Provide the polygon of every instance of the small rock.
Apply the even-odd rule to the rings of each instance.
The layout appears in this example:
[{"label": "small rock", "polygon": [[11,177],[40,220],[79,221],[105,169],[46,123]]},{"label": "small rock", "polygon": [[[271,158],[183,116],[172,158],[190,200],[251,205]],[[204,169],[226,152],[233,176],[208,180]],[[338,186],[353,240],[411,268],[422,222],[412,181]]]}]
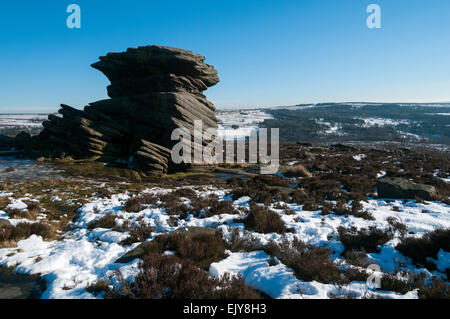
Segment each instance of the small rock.
[{"label": "small rock", "polygon": [[412,199],[417,197],[426,200],[432,200],[437,199],[438,195],[436,190],[434,186],[430,185],[421,184],[415,183],[404,178],[380,178],[377,183],[377,189],[379,197],[386,198],[390,198],[401,199],[408,198]]},{"label": "small rock", "polygon": [[0,219],[0,226],[11,226],[11,224],[8,220],[4,219]]},{"label": "small rock", "polygon": [[342,144],[338,143],[340,144],[335,144],[328,147],[331,149],[333,149],[339,151],[353,151],[357,150],[357,149],[351,146],[346,145]]},{"label": "small rock", "polygon": [[20,147],[22,148],[28,146],[32,138],[30,134],[30,133],[23,131],[16,136],[14,141],[15,145]]},{"label": "small rock", "polygon": [[6,148],[8,149],[12,147],[13,147],[14,143],[14,138],[4,135],[0,134],[0,147]]}]

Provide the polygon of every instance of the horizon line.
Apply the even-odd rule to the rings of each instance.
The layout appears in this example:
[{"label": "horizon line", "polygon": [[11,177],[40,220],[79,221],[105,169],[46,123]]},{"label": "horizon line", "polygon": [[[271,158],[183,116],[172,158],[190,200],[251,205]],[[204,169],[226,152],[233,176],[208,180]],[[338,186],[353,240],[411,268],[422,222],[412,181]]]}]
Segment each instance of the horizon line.
[{"label": "horizon line", "polygon": [[[216,111],[234,111],[245,110],[268,109],[286,107],[292,107],[313,105],[328,104],[352,104],[356,103],[369,105],[372,104],[376,104],[380,105],[387,104],[414,104],[418,105],[435,104],[450,104],[450,101],[424,102],[409,102],[401,101],[379,102],[357,101],[350,101],[338,102],[328,101],[326,102],[302,103],[287,105],[261,106],[236,107],[230,108],[220,107],[216,107]],[[45,114],[58,113],[58,111],[53,112],[37,111],[24,111],[20,112],[0,112],[1,115],[14,115],[37,114]],[[47,108],[45,107],[41,107],[42,109]]]}]

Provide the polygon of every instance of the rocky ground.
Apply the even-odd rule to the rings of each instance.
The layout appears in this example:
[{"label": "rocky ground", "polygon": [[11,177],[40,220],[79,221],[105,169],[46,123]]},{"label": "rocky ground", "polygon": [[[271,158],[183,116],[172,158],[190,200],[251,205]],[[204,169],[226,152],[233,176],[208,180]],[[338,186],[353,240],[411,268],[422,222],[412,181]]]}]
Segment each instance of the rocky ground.
[{"label": "rocky ground", "polygon": [[[41,298],[358,298],[449,298],[450,240],[450,174],[448,153],[402,149],[386,149],[354,148],[341,145],[321,146],[288,143],[281,146],[282,168],[277,176],[254,175],[255,168],[244,165],[218,167],[214,170],[200,168],[155,179],[130,170],[81,161],[77,162],[60,160],[49,163],[34,163],[39,171],[39,165],[49,166],[59,174],[48,177],[32,175],[26,180],[12,175],[27,167],[18,165],[11,168],[4,162],[0,192],[0,264],[11,273],[38,275],[46,282]],[[378,189],[382,178],[393,180],[383,190],[398,198],[382,197]],[[368,288],[367,279],[371,276],[381,279],[381,288]],[[0,277],[0,293],[15,288]],[[375,273],[367,268],[374,264],[380,267]]]}]

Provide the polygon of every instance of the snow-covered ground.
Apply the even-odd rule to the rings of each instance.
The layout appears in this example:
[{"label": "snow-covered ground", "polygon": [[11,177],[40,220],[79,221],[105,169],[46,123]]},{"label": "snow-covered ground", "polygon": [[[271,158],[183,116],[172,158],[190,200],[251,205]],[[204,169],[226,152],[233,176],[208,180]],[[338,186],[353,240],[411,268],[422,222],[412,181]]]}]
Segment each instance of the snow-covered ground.
[{"label": "snow-covered ground", "polygon": [[258,129],[260,123],[264,122],[264,120],[274,118],[269,114],[261,110],[240,110],[238,111],[218,111],[216,112],[219,123],[219,135],[224,138],[243,138],[250,135],[252,130]]},{"label": "snow-covered ground", "polygon": [[398,133],[402,135],[403,138],[407,138],[409,137],[418,141],[424,140],[425,139],[420,136],[416,134],[408,132],[398,131]]},{"label": "snow-covered ground", "polygon": [[27,132],[31,134],[37,134],[43,129],[42,122],[47,119],[48,114],[0,114],[0,134],[13,136],[23,131]]},{"label": "snow-covered ground", "polygon": [[42,121],[46,120],[48,116],[47,114],[0,114],[0,127],[38,127],[42,126]]},{"label": "snow-covered ground", "polygon": [[367,127],[380,126],[380,127],[387,126],[397,126],[401,124],[410,124],[410,121],[406,120],[396,120],[388,118],[356,118],[354,119],[359,119],[364,121],[364,123],[363,127]]},{"label": "snow-covered ground", "polygon": [[[375,226],[382,229],[388,227],[387,217],[394,217],[400,220],[418,237],[438,228],[450,228],[450,207],[440,202],[427,202],[423,204],[412,201],[373,199],[363,202],[364,208],[374,216],[375,220],[371,221],[351,216],[321,215],[320,211],[306,211],[301,205],[287,204],[295,213],[291,215],[282,210],[273,208],[293,232],[282,235],[277,233],[261,234],[245,230],[243,224],[233,222],[237,215],[220,215],[207,218],[197,218],[191,215],[176,226],[171,226],[170,217],[163,208],[147,208],[138,213],[128,213],[123,210],[123,205],[130,196],[128,191],[105,198],[92,198],[79,211],[79,217],[72,225],[72,230],[65,233],[62,239],[48,242],[35,235],[19,242],[17,247],[0,249],[0,265],[14,267],[16,272],[27,274],[42,274],[49,285],[42,298],[95,298],[84,288],[100,279],[107,279],[118,267],[126,278],[132,278],[136,272],[138,259],[126,264],[114,263],[117,259],[136,247],[139,243],[127,247],[119,244],[129,233],[100,228],[88,230],[88,224],[108,214],[118,215],[116,222],[120,224],[128,221],[133,224],[142,219],[146,224],[155,227],[155,231],[148,240],[164,233],[170,233],[181,227],[196,226],[217,228],[227,239],[233,229],[238,229],[242,236],[251,236],[264,244],[270,241],[280,242],[285,239],[291,240],[295,238],[317,246],[326,246],[332,250],[334,262],[341,262],[344,248],[338,239],[337,230],[338,226],[364,228]],[[248,284],[274,298],[327,298],[338,292],[335,285],[301,281],[293,275],[293,271],[279,261],[274,266],[269,260],[269,256],[262,251],[249,252],[228,252],[228,257],[210,266],[210,276],[220,276],[225,273],[242,274]],[[231,132],[238,138],[248,136],[251,130],[256,129],[267,119],[273,116],[261,109],[256,110],[217,111],[221,136]],[[383,245],[378,253],[371,253],[367,256],[370,261],[380,266],[383,272],[392,273],[399,267],[414,273],[430,271],[415,266],[394,248],[399,241],[399,233],[392,240]],[[3,158],[0,162],[0,180],[16,174],[15,178],[56,177],[58,172],[30,161]],[[39,127],[47,115],[0,115],[0,126]],[[396,126],[410,123],[409,121],[375,117],[362,119],[365,127],[377,126]],[[339,289],[360,297],[369,291],[365,282],[354,282]],[[228,190],[207,186],[196,192],[201,196],[216,194],[221,199],[231,200]],[[11,198],[10,209],[27,210],[25,199],[12,199],[13,193],[0,192],[0,197]],[[441,251],[435,261],[439,270],[450,267],[450,252]],[[341,127],[338,123],[332,124],[320,119],[316,122],[323,125],[325,134],[342,134]],[[373,295],[388,298],[417,298],[417,291],[412,291],[404,295],[392,292],[377,292]],[[11,219],[6,212],[0,210],[0,218],[7,219],[14,225],[28,220]],[[233,202],[234,207],[248,206],[250,198],[243,197]],[[167,190],[157,188],[145,190],[151,193],[166,192]],[[289,107],[289,109],[299,109],[315,107],[315,105]],[[363,153],[352,158],[360,162],[366,157]],[[353,103],[354,108],[361,107],[366,104]],[[387,173],[380,172],[379,178]],[[15,169],[6,173],[7,168]],[[449,183],[449,178],[441,179]],[[435,177],[440,173],[436,170]],[[31,195],[27,199],[33,199]]]},{"label": "snow-covered ground", "polygon": [[332,123],[324,121],[324,119],[320,118],[322,119],[316,119],[316,123],[324,127],[325,127],[323,134],[328,135],[337,135],[341,136],[346,135],[346,133],[342,131],[342,125],[339,123]]},{"label": "snow-covered ground", "polygon": [[[326,246],[332,250],[334,260],[338,262],[342,260],[340,256],[344,249],[338,238],[336,231],[339,226],[363,228],[374,226],[384,229],[388,226],[387,217],[397,217],[418,237],[437,228],[450,228],[450,206],[437,202],[427,202],[422,204],[412,201],[373,199],[363,202],[364,208],[374,216],[375,220],[371,221],[351,216],[321,215],[319,211],[304,211],[301,205],[287,204],[295,213],[286,215],[285,210],[272,208],[293,231],[284,235],[275,233],[267,234],[249,233],[241,223],[232,223],[237,215],[220,215],[207,218],[197,218],[191,215],[174,226],[169,222],[170,217],[163,208],[148,207],[137,213],[128,213],[123,210],[124,203],[131,196],[127,192],[106,198],[93,198],[79,209],[79,216],[61,240],[48,242],[35,235],[19,242],[17,247],[0,249],[0,265],[14,267],[16,272],[27,274],[42,274],[49,285],[42,298],[95,298],[84,288],[100,279],[108,279],[115,269],[120,269],[125,278],[131,279],[137,271],[138,259],[126,264],[116,264],[116,260],[138,245],[123,246],[118,243],[127,237],[129,233],[99,228],[88,230],[88,224],[108,214],[114,214],[118,225],[128,220],[132,224],[140,220],[154,227],[155,231],[148,240],[163,233],[172,232],[178,228],[192,226],[214,227],[222,232],[224,237],[228,239],[234,229],[238,229],[242,236],[252,236],[262,243],[271,241],[280,242],[285,239],[292,240],[296,238],[317,246]],[[295,277],[292,270],[277,260],[275,265],[268,262],[269,256],[260,250],[252,252],[228,252],[228,258],[210,265],[210,276],[220,276],[225,273],[242,274],[247,284],[275,298],[327,298],[341,290],[359,297],[367,293],[368,289],[365,282],[353,282],[343,287],[315,282],[303,282]],[[428,270],[417,268],[394,248],[399,240],[398,233],[393,239],[380,247],[380,252],[366,255],[370,261],[380,266],[384,273],[393,273],[398,266],[415,273],[423,271],[430,274]],[[195,191],[202,197],[215,193],[220,199],[231,200],[228,190],[207,186]],[[417,291],[413,290],[404,295],[392,292],[382,291],[370,292],[374,295],[386,298],[417,298]],[[448,252],[441,251],[436,262],[439,270],[450,267],[450,256]],[[244,206],[248,208],[250,197],[243,197],[233,202],[234,207]],[[26,204],[20,199],[16,199],[10,204],[19,209],[26,209]],[[158,193],[171,191],[166,189],[154,188],[145,190],[146,193]],[[0,211],[0,218],[10,219],[5,212]],[[13,194],[1,192],[0,196],[9,198]],[[189,199],[182,200],[189,205]],[[18,220],[10,220],[15,225]]]}]

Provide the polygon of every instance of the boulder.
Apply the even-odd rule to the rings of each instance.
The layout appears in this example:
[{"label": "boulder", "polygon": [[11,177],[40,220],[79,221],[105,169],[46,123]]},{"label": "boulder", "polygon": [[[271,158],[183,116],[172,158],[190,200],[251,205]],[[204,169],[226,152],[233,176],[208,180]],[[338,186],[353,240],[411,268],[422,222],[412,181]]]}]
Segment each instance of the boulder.
[{"label": "boulder", "polygon": [[30,133],[22,131],[16,136],[14,141],[15,147],[22,148],[27,147],[30,143],[32,138]]},{"label": "boulder", "polygon": [[[58,112],[61,116],[51,115],[43,123],[44,129],[34,144],[37,150],[53,151],[57,155],[63,153],[76,158],[90,158],[94,155],[103,161],[113,159],[113,162],[128,162],[130,166],[152,173],[166,173],[171,165],[170,161],[171,149],[176,142],[170,139],[172,131],[177,128],[185,128],[193,134],[195,120],[201,120],[203,133],[209,128],[218,128],[214,105],[203,96],[203,91],[219,82],[218,74],[214,67],[204,63],[205,57],[187,50],[152,45],[135,48],[119,53],[109,53],[91,66],[104,73],[111,83],[108,89],[109,99],[91,103],[82,110],[63,104]],[[31,137],[21,136],[16,139],[16,143],[24,144]],[[203,145],[212,140],[213,136],[207,135]],[[201,147],[193,142],[192,149]]]},{"label": "boulder", "polygon": [[407,199],[416,198],[416,197],[421,198],[425,200],[432,200],[437,199],[438,195],[436,190],[434,186],[430,185],[421,184],[415,183],[407,179],[403,178],[382,178],[377,181],[377,186],[378,196],[382,198]]},{"label": "boulder", "polygon": [[199,94],[207,88],[216,84],[219,82],[217,71],[211,66],[204,63],[205,57],[190,51],[171,47],[153,46],[155,45],[136,48],[129,48],[126,52],[118,53],[110,53],[105,56],[100,57],[100,61],[91,65],[105,74],[111,82],[108,92],[110,97],[127,96],[140,93],[155,92],[174,92],[185,91],[195,94]]},{"label": "boulder", "polygon": [[11,148],[14,146],[14,138],[5,135],[1,135],[0,133],[0,148],[10,149]]},{"label": "boulder", "polygon": [[0,227],[3,226],[11,226],[11,224],[8,220],[4,219],[0,219]]}]

